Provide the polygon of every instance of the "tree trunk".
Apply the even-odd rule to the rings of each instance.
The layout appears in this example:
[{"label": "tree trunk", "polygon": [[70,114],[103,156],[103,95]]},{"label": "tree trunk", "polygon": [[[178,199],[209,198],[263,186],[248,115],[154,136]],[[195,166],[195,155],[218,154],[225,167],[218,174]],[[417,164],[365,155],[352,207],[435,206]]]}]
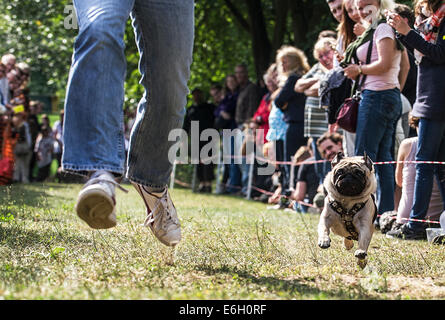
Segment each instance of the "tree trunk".
[{"label": "tree trunk", "polygon": [[249,19],[252,41],[252,51],[254,59],[256,77],[258,81],[262,78],[262,76],[269,66],[271,59],[272,46],[267,33],[266,25],[264,16],[261,4],[261,0],[246,0],[248,11]]}]

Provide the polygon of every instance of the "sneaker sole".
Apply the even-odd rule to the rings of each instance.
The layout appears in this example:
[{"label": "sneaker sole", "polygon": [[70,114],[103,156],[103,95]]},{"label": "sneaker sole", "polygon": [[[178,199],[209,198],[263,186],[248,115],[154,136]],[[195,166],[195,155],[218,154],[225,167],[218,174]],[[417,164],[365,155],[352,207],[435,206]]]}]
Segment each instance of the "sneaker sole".
[{"label": "sneaker sole", "polygon": [[111,217],[114,213],[114,208],[115,206],[113,200],[103,191],[99,189],[85,189],[79,195],[77,203],[75,208],[78,216],[88,224],[91,228],[98,229],[106,229],[114,227],[118,223]]},{"label": "sneaker sole", "polygon": [[155,237],[163,244],[167,246],[172,247],[176,246],[181,240],[182,239],[176,240],[174,240],[169,242],[160,237],[157,236],[151,228],[152,227],[149,227]]}]

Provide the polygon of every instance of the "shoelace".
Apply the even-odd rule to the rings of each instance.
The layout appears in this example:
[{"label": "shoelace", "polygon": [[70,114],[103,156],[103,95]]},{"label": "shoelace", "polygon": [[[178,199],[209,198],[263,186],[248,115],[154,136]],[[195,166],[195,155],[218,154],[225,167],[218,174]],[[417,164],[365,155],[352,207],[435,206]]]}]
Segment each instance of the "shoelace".
[{"label": "shoelace", "polygon": [[122,191],[126,193],[130,192],[129,191],[121,186],[120,184],[113,179],[111,178],[105,178],[101,176],[94,178],[87,181],[87,182],[84,186],[84,188],[90,185],[101,182],[111,183],[112,184],[116,187],[120,189]]},{"label": "shoelace", "polygon": [[[173,221],[172,217],[170,213],[170,210],[168,198],[168,192],[169,191],[165,190],[161,197],[157,201],[155,206],[147,215],[144,225],[147,226],[152,223],[157,226],[158,224],[158,220],[161,219],[162,225],[162,229],[166,229],[167,227],[167,223],[171,222],[176,223],[176,221]],[[160,214],[158,214],[159,209],[162,210]],[[165,212],[166,214],[162,214],[162,212]],[[162,217],[166,217],[163,220]]]}]

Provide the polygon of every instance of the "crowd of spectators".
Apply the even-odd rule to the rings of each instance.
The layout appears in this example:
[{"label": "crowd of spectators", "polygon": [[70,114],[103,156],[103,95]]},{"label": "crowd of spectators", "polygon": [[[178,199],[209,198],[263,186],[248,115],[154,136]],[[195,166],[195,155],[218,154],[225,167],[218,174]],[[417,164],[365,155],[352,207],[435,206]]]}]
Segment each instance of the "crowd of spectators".
[{"label": "crowd of spectators", "polygon": [[63,116],[63,110],[60,114],[60,119],[51,126],[49,116],[42,113],[43,104],[39,101],[30,101],[28,85],[30,78],[30,68],[28,64],[16,61],[16,57],[9,53],[2,56],[0,66],[0,185],[5,185],[13,183],[28,183],[34,181],[42,182],[48,179],[53,159],[57,160],[59,167],[63,146],[62,138]]},{"label": "crowd of spectators", "polygon": [[[445,35],[444,28],[445,5],[443,1],[417,0],[412,7],[387,0],[327,0],[327,4],[338,23],[337,31],[327,30],[320,33],[313,47],[314,66],[310,66],[304,52],[293,46],[283,46],[277,51],[275,60],[264,75],[262,87],[249,81],[246,64],[236,66],[233,74],[227,76],[223,85],[214,84],[210,91],[212,102],[206,102],[199,87],[194,90],[201,96],[188,111],[185,121],[186,126],[193,120],[204,121],[207,128],[213,122],[213,128],[251,130],[250,135],[262,145],[262,156],[276,161],[276,171],[270,176],[259,176],[254,169],[251,194],[253,199],[274,204],[271,208],[319,212],[324,199],[322,181],[330,169],[330,162],[339,151],[348,156],[361,156],[366,152],[374,162],[409,161],[420,160],[445,161],[444,141],[445,97],[445,83],[439,74],[445,67]],[[444,182],[442,165],[400,163],[375,166],[378,185],[376,197],[378,216],[393,214],[394,222],[389,229],[388,236],[406,239],[425,239],[425,224],[412,219],[438,220],[443,210]],[[341,129],[330,117],[319,96],[320,83],[326,80],[331,71],[340,68],[343,75],[357,83],[361,81],[361,94],[356,133]],[[246,196],[250,165],[245,162],[237,164],[233,161],[222,166],[221,187],[216,192]],[[215,176],[199,173],[200,192],[210,192],[210,181]],[[255,129],[264,129],[264,137],[255,137]],[[230,140],[232,156],[236,154],[235,144]],[[434,143],[427,136],[428,132],[436,136]],[[440,178],[433,184],[433,174]],[[381,227],[378,217],[374,226]],[[254,168],[262,165],[256,160]],[[288,165],[292,159],[296,166]],[[372,21],[369,14],[375,14]]]},{"label": "crowd of spectators", "polygon": [[[314,42],[313,51],[314,65],[310,66],[304,52],[295,46],[285,45],[278,50],[274,61],[257,84],[250,80],[247,65],[241,63],[234,68],[234,73],[226,76],[224,83],[212,85],[208,94],[198,87],[192,90],[193,104],[187,109],[183,128],[190,133],[193,121],[199,122],[199,133],[209,128],[234,130],[236,134],[222,144],[230,151],[229,160],[218,166],[217,193],[245,196],[271,204],[273,209],[288,209],[303,212],[319,212],[324,198],[322,183],[327,173],[331,170],[330,162],[339,151],[348,156],[362,156],[365,152],[374,162],[409,161],[445,161],[445,83],[443,79],[445,68],[445,2],[440,0],[416,0],[412,8],[406,5],[396,4],[391,0],[326,0],[332,14],[338,22],[338,30],[323,30]],[[62,133],[63,117],[52,127],[44,114],[38,122],[37,114],[41,113],[41,102],[28,100],[29,65],[18,63],[12,54],[2,56],[0,67],[0,140],[1,151],[0,183],[43,181],[48,178],[51,162],[56,159],[59,165],[63,146]],[[376,199],[379,216],[393,214],[395,223],[384,231],[390,236],[407,239],[424,239],[426,223],[413,222],[424,219],[438,220],[443,210],[445,191],[445,165],[399,163],[375,166],[378,185]],[[349,132],[339,127],[320,95],[323,82],[337,69],[361,89],[356,132]],[[198,192],[210,193],[215,179],[215,165],[201,163],[197,166]],[[252,165],[247,160],[246,141],[256,141],[254,153],[258,156]],[[268,159],[275,165],[275,171],[269,175],[258,174],[258,168],[267,165],[260,157]],[[129,132],[134,114],[126,114],[130,120],[126,125],[125,132]],[[242,161],[235,161],[238,154],[242,156]],[[437,183],[433,181],[433,175],[438,177]],[[206,143],[200,141],[200,150]],[[375,225],[381,227],[377,218]]]}]

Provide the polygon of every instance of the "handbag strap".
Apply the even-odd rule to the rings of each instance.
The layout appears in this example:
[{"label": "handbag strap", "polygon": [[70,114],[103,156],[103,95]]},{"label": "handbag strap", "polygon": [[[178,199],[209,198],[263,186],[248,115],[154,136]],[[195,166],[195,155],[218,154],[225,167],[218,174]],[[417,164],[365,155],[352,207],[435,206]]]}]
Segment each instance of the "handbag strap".
[{"label": "handbag strap", "polygon": [[[353,96],[361,93],[361,89],[365,82],[368,75],[362,74],[361,79],[357,87],[356,88],[353,88]],[[366,64],[369,64],[371,61],[371,57],[373,45],[373,40],[374,36],[372,33],[372,36],[370,38],[370,42],[368,47],[366,60]],[[356,86],[356,84],[358,81],[355,82],[354,87]]]}]

